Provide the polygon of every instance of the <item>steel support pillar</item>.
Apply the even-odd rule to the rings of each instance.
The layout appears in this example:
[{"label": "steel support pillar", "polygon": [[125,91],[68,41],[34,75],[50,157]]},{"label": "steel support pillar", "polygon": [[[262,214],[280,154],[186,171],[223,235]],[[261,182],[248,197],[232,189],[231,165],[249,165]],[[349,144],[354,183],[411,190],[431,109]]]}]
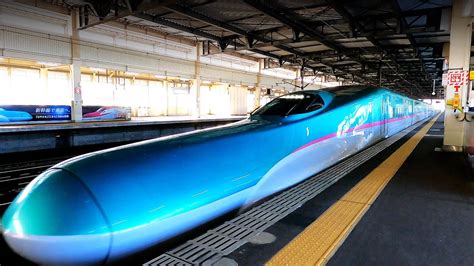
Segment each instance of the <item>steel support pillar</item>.
[{"label": "steel support pillar", "polygon": [[464,7],[469,0],[454,0],[453,5],[451,19],[451,30],[448,62],[449,66],[448,73],[448,83],[445,94],[446,107],[444,124],[445,128],[444,132],[443,149],[449,151],[462,151],[465,145],[464,140],[465,123],[462,118],[464,115],[468,85],[467,75],[469,68],[471,47],[472,25],[472,18],[469,16],[463,16]]},{"label": "steel support pillar", "polygon": [[81,70],[80,47],[79,42],[78,19],[77,12],[72,11],[71,16],[72,35],[71,42],[72,63],[70,66],[70,72],[72,91],[72,100],[71,105],[72,109],[71,118],[73,122],[78,122],[82,121],[82,100],[81,77]]},{"label": "steel support pillar", "polygon": [[49,95],[48,77],[48,69],[46,68],[41,68],[40,71],[40,75],[42,86],[42,88],[41,88],[45,93],[45,95]]},{"label": "steel support pillar", "polygon": [[262,70],[264,67],[264,59],[259,59],[259,69],[257,75],[257,80],[255,88],[254,101],[254,108],[256,108],[260,106],[261,90],[261,82]]},{"label": "steel support pillar", "polygon": [[196,109],[196,113],[195,115],[199,118],[201,114],[201,78],[200,74],[201,70],[201,64],[200,60],[202,53],[203,49],[202,48],[202,42],[197,42],[196,49],[195,74],[195,81],[194,83],[196,91],[196,106],[195,111]]}]

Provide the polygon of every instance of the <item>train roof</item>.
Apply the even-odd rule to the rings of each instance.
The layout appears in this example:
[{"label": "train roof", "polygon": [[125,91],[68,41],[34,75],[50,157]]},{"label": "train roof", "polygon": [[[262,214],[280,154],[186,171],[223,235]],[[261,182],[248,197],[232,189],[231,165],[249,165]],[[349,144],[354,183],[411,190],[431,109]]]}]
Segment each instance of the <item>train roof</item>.
[{"label": "train roof", "polygon": [[356,95],[356,94],[372,92],[378,89],[378,88],[372,86],[362,85],[352,85],[348,86],[342,86],[330,87],[321,89],[322,91],[326,91],[338,96]]},{"label": "train roof", "polygon": [[318,91],[325,91],[331,93],[335,96],[360,96],[368,94],[374,92],[378,90],[385,90],[390,92],[391,93],[406,97],[417,101],[419,100],[408,95],[398,92],[396,92],[388,88],[382,87],[378,87],[367,85],[349,85],[345,86],[340,86],[324,88]]},{"label": "train roof", "polygon": [[[348,85],[344,86],[340,86],[324,88],[319,90],[314,90],[302,91],[302,92],[319,94],[330,95],[329,98],[331,98],[330,102],[332,102],[331,107],[325,110],[329,110],[336,107],[358,99],[381,90],[387,91],[394,94],[409,98],[415,101],[419,101],[419,100],[404,94],[399,93],[383,87],[378,87],[367,85]],[[327,101],[328,97],[327,95],[323,100]]]},{"label": "train roof", "polygon": [[363,95],[374,92],[375,91],[383,88],[372,87],[374,86],[360,85],[350,85],[346,86],[339,86],[333,87],[323,88],[319,90],[305,90],[292,92],[291,94],[305,93],[314,94],[319,94],[322,92],[327,92],[334,96],[338,97],[341,96],[358,96]]}]

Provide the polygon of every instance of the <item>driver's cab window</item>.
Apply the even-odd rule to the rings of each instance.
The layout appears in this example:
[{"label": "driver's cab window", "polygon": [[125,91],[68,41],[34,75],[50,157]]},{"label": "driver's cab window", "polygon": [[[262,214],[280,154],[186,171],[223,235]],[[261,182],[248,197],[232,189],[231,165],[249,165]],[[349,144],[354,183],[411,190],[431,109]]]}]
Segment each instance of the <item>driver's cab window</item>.
[{"label": "driver's cab window", "polygon": [[285,116],[306,113],[318,110],[324,106],[323,100],[318,94],[308,93],[294,93],[279,97],[273,100],[264,106],[255,111],[252,115],[274,115]]},{"label": "driver's cab window", "polygon": [[322,98],[318,95],[316,95],[315,99],[313,101],[305,110],[309,112],[317,110],[323,107],[323,102]]}]

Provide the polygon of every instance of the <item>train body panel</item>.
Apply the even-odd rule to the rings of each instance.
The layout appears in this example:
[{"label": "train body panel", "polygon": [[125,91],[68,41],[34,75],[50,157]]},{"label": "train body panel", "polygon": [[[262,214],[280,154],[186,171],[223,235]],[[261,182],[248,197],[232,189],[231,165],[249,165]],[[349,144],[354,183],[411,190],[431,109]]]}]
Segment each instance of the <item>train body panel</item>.
[{"label": "train body panel", "polygon": [[[394,134],[431,114],[426,105],[384,89],[353,87],[343,87],[338,89],[323,91],[305,91],[284,96],[259,109],[246,120],[222,127],[146,141],[81,156],[61,163],[39,176],[37,180],[47,180],[54,171],[64,171],[65,175],[74,176],[87,190],[100,210],[107,225],[106,233],[112,235],[109,250],[105,257],[111,259],[126,255],[184,232],[236,208],[242,208],[256,201],[295,184],[386,137]],[[16,240],[11,245],[16,251],[21,245],[21,235],[26,239],[32,234],[36,237],[51,236],[50,232],[22,230],[20,237],[13,221],[29,209],[18,199],[34,193],[40,183],[36,182],[28,185],[11,206],[3,220],[5,237]],[[54,236],[84,235],[90,237],[96,234],[93,230],[85,231],[65,222],[56,224],[72,230],[66,234],[55,232]],[[312,111],[277,116],[271,112],[292,112],[303,104]],[[67,259],[64,254],[56,262],[73,263],[79,255],[71,251]],[[29,259],[48,264],[54,258],[46,256],[42,259],[35,257]],[[61,206],[50,211],[61,210]]]}]

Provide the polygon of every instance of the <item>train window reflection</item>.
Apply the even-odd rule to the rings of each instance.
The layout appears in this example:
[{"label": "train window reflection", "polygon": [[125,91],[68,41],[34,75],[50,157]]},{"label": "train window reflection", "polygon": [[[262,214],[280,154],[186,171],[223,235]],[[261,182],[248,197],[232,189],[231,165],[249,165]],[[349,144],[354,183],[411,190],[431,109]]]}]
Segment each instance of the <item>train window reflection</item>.
[{"label": "train window reflection", "polygon": [[315,94],[305,93],[295,93],[286,95],[276,98],[264,106],[256,110],[252,115],[275,115],[284,116],[305,113],[314,111],[319,109],[323,107],[324,103],[322,99],[319,95]]}]

